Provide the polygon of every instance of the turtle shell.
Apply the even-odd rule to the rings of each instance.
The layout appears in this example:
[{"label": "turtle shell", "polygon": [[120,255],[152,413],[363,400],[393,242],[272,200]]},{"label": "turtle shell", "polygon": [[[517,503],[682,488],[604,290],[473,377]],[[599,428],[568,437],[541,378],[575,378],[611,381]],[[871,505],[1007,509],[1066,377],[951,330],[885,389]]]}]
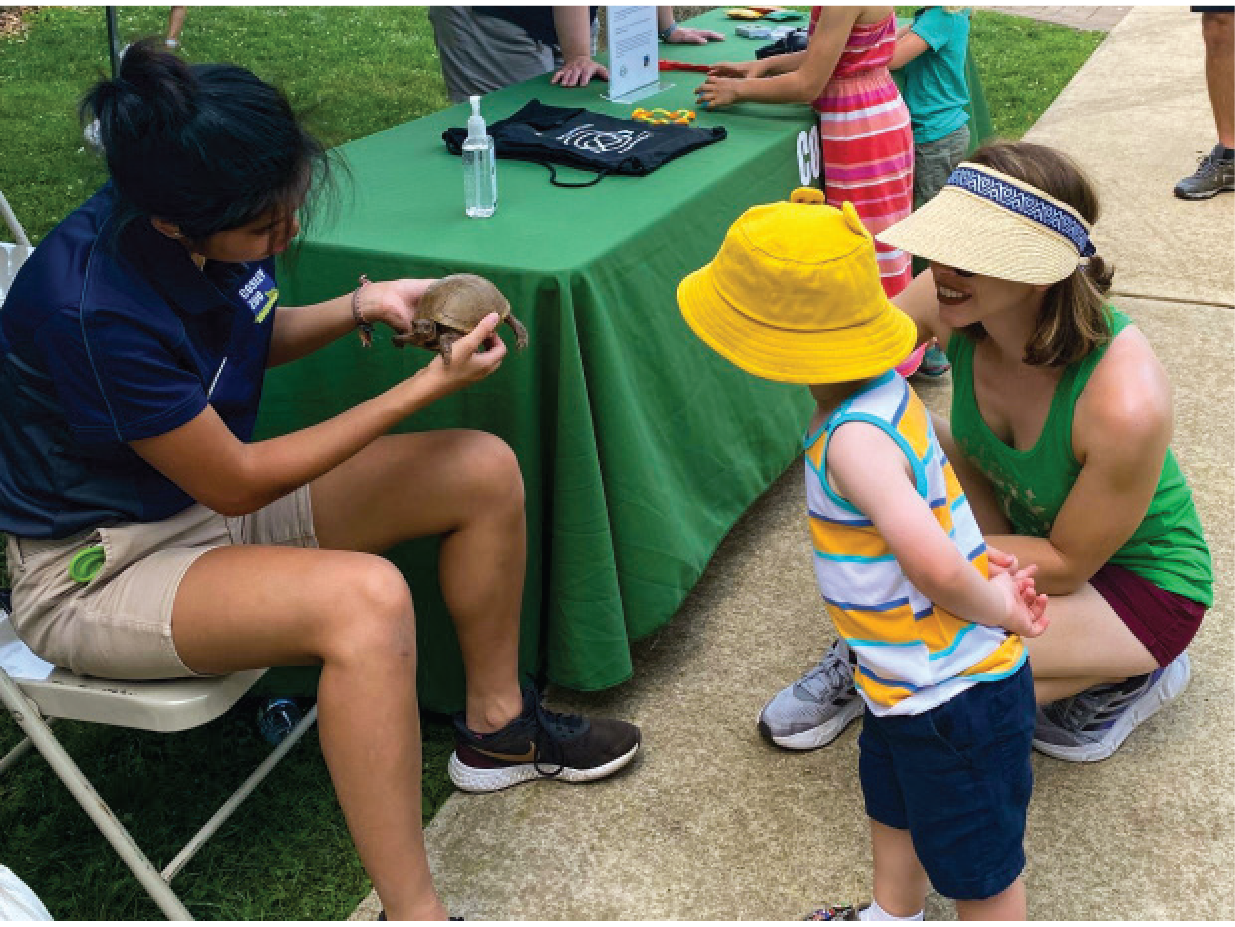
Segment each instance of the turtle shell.
[{"label": "turtle shell", "polygon": [[430,286],[418,302],[417,317],[431,320],[442,326],[462,332],[471,332],[481,320],[491,313],[496,313],[505,321],[510,315],[511,309],[508,301],[492,282],[478,275],[464,273],[445,276]]}]

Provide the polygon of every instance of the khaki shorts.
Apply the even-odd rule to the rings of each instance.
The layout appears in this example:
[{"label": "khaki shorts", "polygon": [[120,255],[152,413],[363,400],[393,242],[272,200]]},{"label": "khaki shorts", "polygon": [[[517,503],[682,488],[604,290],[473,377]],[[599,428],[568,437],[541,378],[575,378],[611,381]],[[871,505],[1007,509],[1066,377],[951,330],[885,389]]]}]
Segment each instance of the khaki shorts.
[{"label": "khaki shorts", "polygon": [[[13,597],[12,625],[23,642],[41,658],[79,674],[121,679],[171,678],[197,675],[181,661],[174,644],[172,630],[173,603],[181,579],[199,556],[214,548],[241,543],[316,548],[309,487],[305,486],[248,516],[227,518],[197,504],[166,520],[153,523],[128,523],[99,528],[59,540],[8,539],[7,554]],[[102,565],[87,582],[71,578],[70,565],[79,552],[97,545],[102,549]]]}]

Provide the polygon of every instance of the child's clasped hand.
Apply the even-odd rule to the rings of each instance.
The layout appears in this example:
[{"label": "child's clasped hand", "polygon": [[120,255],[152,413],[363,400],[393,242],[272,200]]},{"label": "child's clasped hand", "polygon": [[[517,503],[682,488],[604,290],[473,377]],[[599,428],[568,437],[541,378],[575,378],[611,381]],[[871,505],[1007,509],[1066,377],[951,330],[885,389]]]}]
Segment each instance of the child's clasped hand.
[{"label": "child's clasped hand", "polygon": [[1037,637],[1045,631],[1049,624],[1049,619],[1045,611],[1048,599],[1046,595],[1037,593],[1033,576],[1037,567],[1033,565],[1023,569],[1015,569],[1015,560],[1013,559],[1013,570],[991,569],[990,582],[1005,595],[1006,617],[1002,625],[1004,629],[1025,638]]}]

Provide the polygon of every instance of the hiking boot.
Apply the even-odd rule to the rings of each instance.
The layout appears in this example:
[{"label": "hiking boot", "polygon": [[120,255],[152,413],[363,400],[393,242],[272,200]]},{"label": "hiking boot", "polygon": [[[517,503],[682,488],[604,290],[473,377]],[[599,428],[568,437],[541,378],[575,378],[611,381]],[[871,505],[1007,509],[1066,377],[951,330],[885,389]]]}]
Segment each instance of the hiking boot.
[{"label": "hiking boot", "polygon": [[1033,747],[1049,756],[1074,762],[1096,762],[1110,757],[1137,726],[1177,698],[1187,686],[1191,673],[1189,656],[1185,651],[1168,665],[1149,674],[1133,677],[1121,683],[1097,686],[1070,697],[1038,708]]},{"label": "hiking boot", "polygon": [[818,909],[803,917],[803,921],[830,921],[834,920],[853,921],[860,921],[859,912],[866,906],[860,907],[849,905],[833,905]]},{"label": "hiking boot", "polygon": [[758,723],[760,732],[778,746],[795,750],[812,750],[835,740],[848,724],[863,713],[864,705],[854,685],[848,646],[838,639],[825,654],[822,660],[799,680],[777,693],[761,711]]},{"label": "hiking boot", "polygon": [[523,689],[524,706],[522,713],[499,731],[487,734],[477,734],[467,729],[462,711],[453,717],[456,748],[447,764],[450,778],[459,789],[471,792],[491,792],[534,779],[552,778],[573,782],[586,782],[606,777],[628,764],[638,751],[641,740],[640,728],[627,722],[610,719],[592,719],[549,711],[541,705],[539,693],[532,687]]},{"label": "hiking boot", "polygon": [[1180,199],[1195,200],[1211,198],[1220,192],[1235,190],[1235,160],[1231,157],[1220,157],[1224,147],[1218,143],[1210,153],[1201,158],[1198,168],[1194,174],[1179,181],[1174,188],[1174,195]]}]

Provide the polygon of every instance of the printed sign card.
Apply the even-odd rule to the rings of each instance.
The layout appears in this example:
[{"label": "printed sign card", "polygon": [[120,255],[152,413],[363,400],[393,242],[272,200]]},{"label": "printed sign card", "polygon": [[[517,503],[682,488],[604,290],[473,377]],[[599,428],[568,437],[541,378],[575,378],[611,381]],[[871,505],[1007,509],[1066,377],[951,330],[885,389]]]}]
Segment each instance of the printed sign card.
[{"label": "printed sign card", "polygon": [[603,96],[614,102],[629,103],[650,96],[667,88],[659,82],[659,56],[657,21],[657,8],[653,6],[607,6],[607,32],[609,83],[609,92]]}]

